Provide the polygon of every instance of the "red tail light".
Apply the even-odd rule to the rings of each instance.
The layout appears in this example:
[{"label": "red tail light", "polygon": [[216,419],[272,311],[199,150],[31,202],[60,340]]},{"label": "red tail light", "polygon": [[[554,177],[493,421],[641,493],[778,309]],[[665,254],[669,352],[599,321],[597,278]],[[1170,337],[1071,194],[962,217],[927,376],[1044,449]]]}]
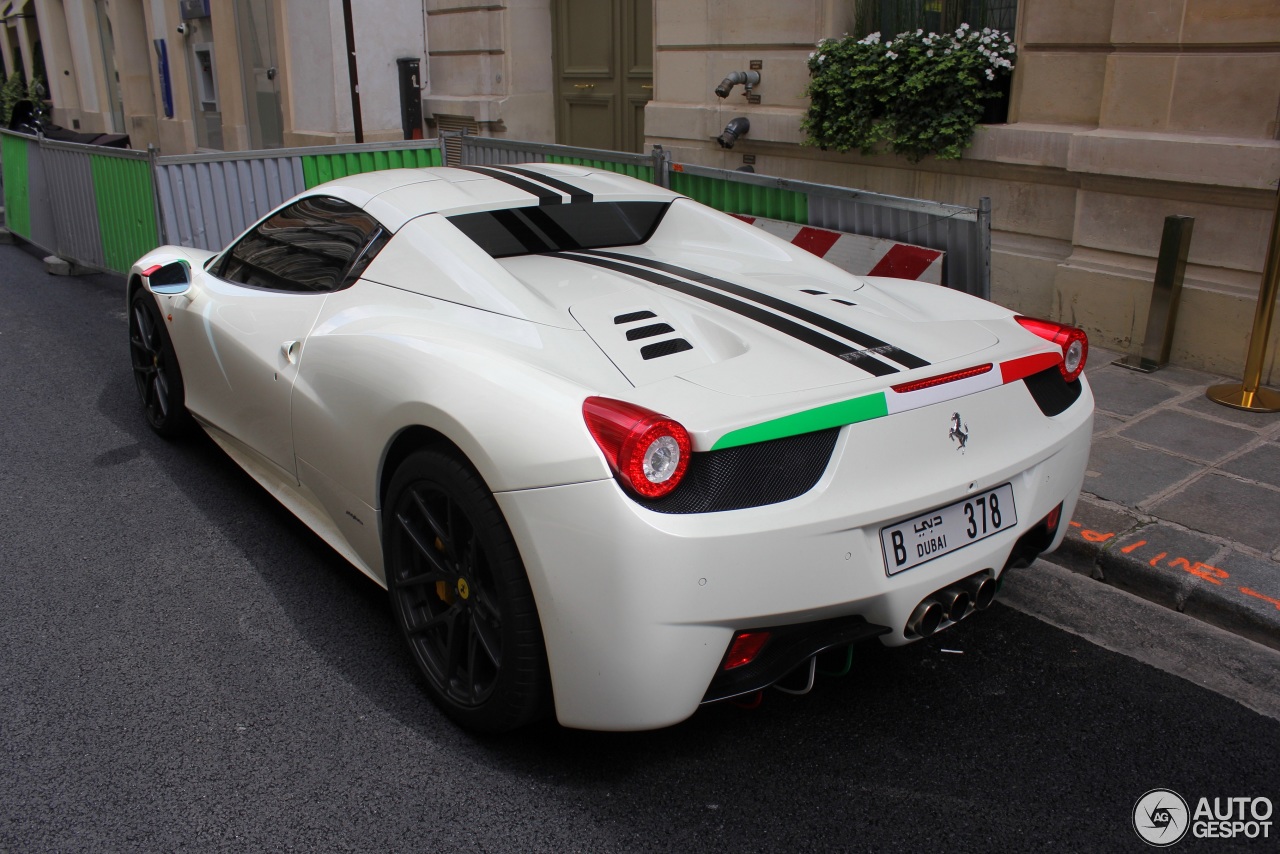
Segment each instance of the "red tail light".
[{"label": "red tail light", "polygon": [[1050,534],[1055,534],[1061,518],[1061,514],[1063,505],[1059,504],[1045,517],[1044,521],[1046,528]]},{"label": "red tail light", "polygon": [[745,631],[736,633],[725,659],[722,669],[729,670],[744,666],[752,662],[759,654],[770,637],[770,632],[764,631],[751,632]]},{"label": "red tail light", "polygon": [[690,437],[684,427],[672,419],[633,404],[601,397],[590,397],[583,402],[583,415],[588,429],[622,484],[635,493],[645,498],[658,498],[673,491],[685,475],[691,453]]},{"label": "red tail light", "polygon": [[1016,315],[1015,320],[1029,331],[1060,347],[1063,358],[1059,368],[1065,380],[1071,382],[1078,378],[1084,369],[1088,353],[1088,340],[1085,332],[1078,328],[1046,320]]}]

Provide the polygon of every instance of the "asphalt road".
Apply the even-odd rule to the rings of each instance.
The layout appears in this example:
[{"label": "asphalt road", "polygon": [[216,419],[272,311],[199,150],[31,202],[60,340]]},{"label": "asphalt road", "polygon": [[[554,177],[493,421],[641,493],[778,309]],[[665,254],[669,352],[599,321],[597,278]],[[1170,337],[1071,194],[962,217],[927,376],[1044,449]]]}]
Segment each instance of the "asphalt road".
[{"label": "asphalt road", "polygon": [[[138,412],[128,362],[122,280],[113,277],[49,278],[36,258],[16,247],[0,246],[0,806],[0,851],[148,850],[471,851],[852,851],[1147,850],[1129,826],[1134,803],[1147,790],[1164,786],[1189,797],[1280,796],[1280,722],[1211,690],[1002,605],[924,643],[900,650],[865,649],[844,678],[824,678],[806,698],[770,693],[759,709],[710,706],[682,725],[649,734],[598,734],[562,730],[550,724],[496,740],[463,735],[430,705],[392,625],[383,593],[296,522],[206,439],[170,443],[152,436]],[[1269,841],[1184,839],[1176,849],[1274,851],[1278,814]]]}]

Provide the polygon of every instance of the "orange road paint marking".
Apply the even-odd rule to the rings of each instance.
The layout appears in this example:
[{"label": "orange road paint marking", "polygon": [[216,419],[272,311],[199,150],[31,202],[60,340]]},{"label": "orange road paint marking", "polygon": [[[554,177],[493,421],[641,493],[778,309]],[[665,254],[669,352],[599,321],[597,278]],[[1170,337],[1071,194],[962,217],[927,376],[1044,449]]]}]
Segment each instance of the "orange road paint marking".
[{"label": "orange road paint marking", "polygon": [[1198,561],[1193,564],[1184,558],[1177,558],[1170,561],[1168,565],[1176,568],[1180,567],[1189,573],[1197,576],[1216,585],[1222,585],[1222,580],[1230,577],[1226,571]]},{"label": "orange road paint marking", "polygon": [[1070,527],[1082,528],[1082,524],[1074,520],[1069,522]]},{"label": "orange road paint marking", "polygon": [[1159,561],[1167,556],[1167,552],[1162,552],[1154,558],[1149,561],[1149,565],[1154,567],[1158,565]]},{"label": "orange road paint marking", "polygon": [[1267,602],[1275,606],[1280,611],[1280,600],[1275,599],[1246,587],[1240,587],[1240,592],[1244,594]]},{"label": "orange road paint marking", "polygon": [[1097,543],[1105,542],[1116,535],[1113,533],[1104,533],[1091,530],[1081,530],[1081,537],[1090,542]]},{"label": "orange road paint marking", "polygon": [[1128,555],[1148,542],[1144,540],[1142,540],[1122,548],[1120,551]]}]

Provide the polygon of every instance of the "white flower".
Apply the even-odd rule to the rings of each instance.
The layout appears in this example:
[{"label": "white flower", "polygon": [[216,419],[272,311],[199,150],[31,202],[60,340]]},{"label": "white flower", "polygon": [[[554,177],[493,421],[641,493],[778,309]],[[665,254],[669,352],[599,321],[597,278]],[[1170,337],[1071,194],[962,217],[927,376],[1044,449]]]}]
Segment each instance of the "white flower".
[{"label": "white flower", "polygon": [[993,81],[995,76],[992,70],[989,67],[985,72],[986,76],[989,81]]},{"label": "white flower", "polygon": [[923,30],[921,29],[917,29],[915,35],[918,37],[923,35]]},{"label": "white flower", "polygon": [[959,27],[960,30],[968,30],[971,26],[967,23],[961,23]]},{"label": "white flower", "polygon": [[930,50],[927,50],[926,54],[929,58],[934,56],[934,52],[932,49],[928,49]]},{"label": "white flower", "polygon": [[896,60],[898,58],[898,54],[892,51],[887,51],[885,55],[888,59],[892,60]]}]

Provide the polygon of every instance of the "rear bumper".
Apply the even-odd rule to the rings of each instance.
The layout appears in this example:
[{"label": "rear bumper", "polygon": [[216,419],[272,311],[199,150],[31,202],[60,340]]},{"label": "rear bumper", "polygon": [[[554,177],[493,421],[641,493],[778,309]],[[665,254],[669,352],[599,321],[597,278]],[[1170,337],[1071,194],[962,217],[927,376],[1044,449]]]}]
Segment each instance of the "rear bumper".
[{"label": "rear bumper", "polygon": [[[1064,512],[1050,549],[1060,542],[1082,486],[1092,424],[1092,398],[1088,391],[1066,413],[1046,419],[1019,383],[950,403],[844,428],[824,476],[809,493],[779,504],[719,513],[673,515],[651,512],[627,498],[612,480],[498,494],[498,499],[522,553],[538,605],[549,658],[558,719],[566,726],[614,730],[647,729],[673,724],[689,716],[705,698],[735,631],[860,616],[888,646],[910,642],[905,627],[913,609],[929,594],[983,570],[1001,573],[1017,541],[1061,503]],[[1007,482],[1013,485],[1018,525],[893,576],[887,576],[879,538],[880,528]],[[968,446],[962,450],[947,435],[957,403],[970,432]]]}]

